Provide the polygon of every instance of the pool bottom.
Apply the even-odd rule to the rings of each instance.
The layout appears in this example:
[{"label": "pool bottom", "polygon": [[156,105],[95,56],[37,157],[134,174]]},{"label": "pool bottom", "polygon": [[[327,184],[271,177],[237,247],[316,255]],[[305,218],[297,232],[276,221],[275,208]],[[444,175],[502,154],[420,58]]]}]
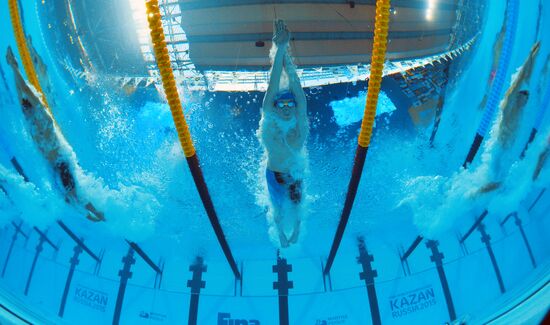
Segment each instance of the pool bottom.
[{"label": "pool bottom", "polygon": [[[490,308],[482,315],[476,317],[466,316],[460,317],[458,321],[470,324],[542,324],[544,318],[548,316],[548,301],[550,301],[550,289],[548,285],[550,281],[550,263],[547,263],[528,279],[517,289],[504,295],[494,302],[495,308]],[[0,323],[5,324],[62,324],[69,323],[57,317],[51,318],[28,305],[20,298],[0,287]],[[318,320],[313,324],[355,324],[349,321],[346,315],[329,318],[330,322],[326,320]],[[216,324],[229,324],[231,313],[218,313]],[[249,321],[241,324],[255,324]]]},{"label": "pool bottom", "polygon": [[[439,241],[427,240],[421,242],[410,256],[407,265],[400,265],[398,254],[366,242],[359,242],[354,252],[348,247],[339,254],[329,276],[323,276],[323,260],[314,258],[247,260],[239,264],[244,280],[236,282],[224,260],[198,258],[193,261],[169,261],[157,263],[155,257],[150,258],[156,269],[140,255],[139,249],[124,242],[110,244],[108,253],[100,254],[102,262],[99,266],[70,239],[62,240],[63,230],[52,227],[47,235],[59,249],[54,249],[42,239],[42,234],[25,224],[19,229],[29,237],[14,240],[15,228],[13,224],[2,228],[0,247],[4,276],[1,282],[3,303],[10,310],[33,323],[76,323],[83,324],[112,323],[117,324],[160,323],[223,324],[354,324],[382,323],[387,324],[445,323],[453,320],[474,323],[532,315],[534,321],[544,313],[550,269],[549,249],[545,243],[550,220],[541,217],[548,208],[546,203],[533,208],[535,214],[524,217],[523,232],[513,223],[507,223],[501,229],[498,223],[486,219],[486,227],[479,228],[460,246],[452,236]],[[159,254],[148,246],[141,253]],[[97,244],[91,239],[85,243]]]}]

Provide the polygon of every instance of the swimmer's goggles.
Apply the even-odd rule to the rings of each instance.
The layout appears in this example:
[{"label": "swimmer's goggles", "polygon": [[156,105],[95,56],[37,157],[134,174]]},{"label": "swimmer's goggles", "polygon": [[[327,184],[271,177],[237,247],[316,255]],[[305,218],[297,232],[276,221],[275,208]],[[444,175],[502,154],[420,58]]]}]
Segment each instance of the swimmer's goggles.
[{"label": "swimmer's goggles", "polygon": [[285,107],[293,108],[297,105],[296,104],[294,100],[276,100],[274,104],[277,108],[281,109]]}]

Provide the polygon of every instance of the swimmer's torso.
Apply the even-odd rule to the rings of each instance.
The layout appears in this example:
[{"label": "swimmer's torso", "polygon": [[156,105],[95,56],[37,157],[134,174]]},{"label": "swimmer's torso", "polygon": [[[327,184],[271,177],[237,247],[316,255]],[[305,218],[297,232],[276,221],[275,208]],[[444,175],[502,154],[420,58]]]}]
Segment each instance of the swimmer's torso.
[{"label": "swimmer's torso", "polygon": [[58,131],[53,118],[42,105],[35,107],[31,105],[28,101],[24,101],[22,106],[23,112],[28,124],[30,133],[33,140],[40,151],[47,160],[49,165],[53,167],[57,176],[56,181],[58,182],[59,188],[65,191],[66,200],[77,202],[78,200],[73,177],[69,169],[72,164],[63,153],[68,153],[64,149],[60,139],[62,136]]},{"label": "swimmer's torso", "polygon": [[293,117],[287,121],[282,119],[272,112],[267,112],[263,114],[260,127],[261,139],[266,150],[267,154],[267,168],[271,170],[286,173],[291,173],[302,165],[303,147],[307,133],[307,129],[302,126],[297,122],[297,118]]},{"label": "swimmer's torso", "polygon": [[54,123],[52,118],[44,107],[35,107],[23,105],[22,109],[25,117],[29,125],[29,130],[34,141],[41,152],[50,163],[56,163],[60,158],[60,144],[57,137]]}]

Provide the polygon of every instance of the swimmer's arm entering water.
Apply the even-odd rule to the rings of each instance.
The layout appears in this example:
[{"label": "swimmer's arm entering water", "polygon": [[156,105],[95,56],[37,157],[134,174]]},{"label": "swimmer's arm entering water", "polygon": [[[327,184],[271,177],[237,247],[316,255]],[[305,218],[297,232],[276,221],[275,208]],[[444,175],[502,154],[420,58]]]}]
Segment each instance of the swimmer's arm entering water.
[{"label": "swimmer's arm entering water", "polygon": [[47,67],[46,65],[36,50],[33,43],[32,42],[32,38],[29,34],[27,37],[29,50],[33,63],[34,63],[38,73],[44,76],[47,74]]},{"label": "swimmer's arm entering water", "polygon": [[263,110],[273,107],[274,100],[276,95],[279,91],[280,81],[282,73],[284,59],[287,49],[289,38],[289,33],[282,20],[277,20],[274,24],[274,33],[273,42],[277,48],[276,47],[276,52],[274,57],[267,90],[264,99],[262,107]]},{"label": "swimmer's arm entering water", "polygon": [[16,87],[20,104],[24,98],[25,99],[28,100],[33,107],[37,107],[43,104],[40,99],[36,95],[34,91],[29,87],[27,83],[23,77],[21,72],[16,61],[11,47],[8,47],[6,58],[7,62],[11,67],[13,71],[15,78]]},{"label": "swimmer's arm entering water", "polygon": [[501,104],[502,110],[507,110],[509,105],[515,105],[515,100],[520,92],[524,83],[528,83],[531,75],[535,60],[540,48],[540,43],[536,42],[532,47],[528,57],[520,68],[515,79],[512,82],[505,95],[504,99]]},{"label": "swimmer's arm entering water", "polygon": [[518,79],[522,80],[528,80],[530,79],[537,55],[540,49],[540,42],[536,42],[532,47],[528,57],[521,69]]},{"label": "swimmer's arm entering water", "polygon": [[287,52],[284,58],[284,68],[289,78],[289,84],[290,90],[293,94],[295,98],[296,103],[298,112],[299,112],[300,116],[306,116],[307,110],[307,102],[306,97],[299,78],[296,71],[296,68],[289,53]]},{"label": "swimmer's arm entering water", "polygon": [[289,78],[289,84],[290,90],[293,94],[296,102],[296,112],[298,131],[299,129],[298,135],[293,143],[298,147],[302,147],[306,141],[307,135],[309,131],[309,127],[307,117],[307,100],[299,78],[296,72],[296,68],[288,51],[285,56],[284,65],[285,70]]}]

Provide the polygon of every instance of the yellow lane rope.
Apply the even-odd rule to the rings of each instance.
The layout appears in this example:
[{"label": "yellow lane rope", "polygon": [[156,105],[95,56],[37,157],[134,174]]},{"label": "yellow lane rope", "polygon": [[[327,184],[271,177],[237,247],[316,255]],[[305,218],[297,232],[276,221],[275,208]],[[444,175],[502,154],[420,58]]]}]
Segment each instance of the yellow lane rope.
[{"label": "yellow lane rope", "polygon": [[376,5],[376,11],[374,37],[370,76],[368,84],[368,91],[363,120],[362,119],[361,129],[358,140],[359,145],[364,148],[368,147],[370,143],[376,112],[378,97],[380,91],[387,44],[387,39],[389,26],[390,4],[390,0],[377,0]]},{"label": "yellow lane rope", "polygon": [[154,52],[161,77],[163,86],[177,131],[182,148],[186,157],[191,157],[195,155],[195,151],[187,123],[184,116],[182,107],[173,73],[163,30],[159,5],[157,0],[148,0],[146,3],[146,10]]},{"label": "yellow lane rope", "polygon": [[10,15],[12,26],[15,36],[17,46],[27,78],[33,87],[41,94],[44,105],[47,111],[53,116],[39,81],[31,56],[21,21],[20,12],[18,5],[17,0],[8,0]]}]

